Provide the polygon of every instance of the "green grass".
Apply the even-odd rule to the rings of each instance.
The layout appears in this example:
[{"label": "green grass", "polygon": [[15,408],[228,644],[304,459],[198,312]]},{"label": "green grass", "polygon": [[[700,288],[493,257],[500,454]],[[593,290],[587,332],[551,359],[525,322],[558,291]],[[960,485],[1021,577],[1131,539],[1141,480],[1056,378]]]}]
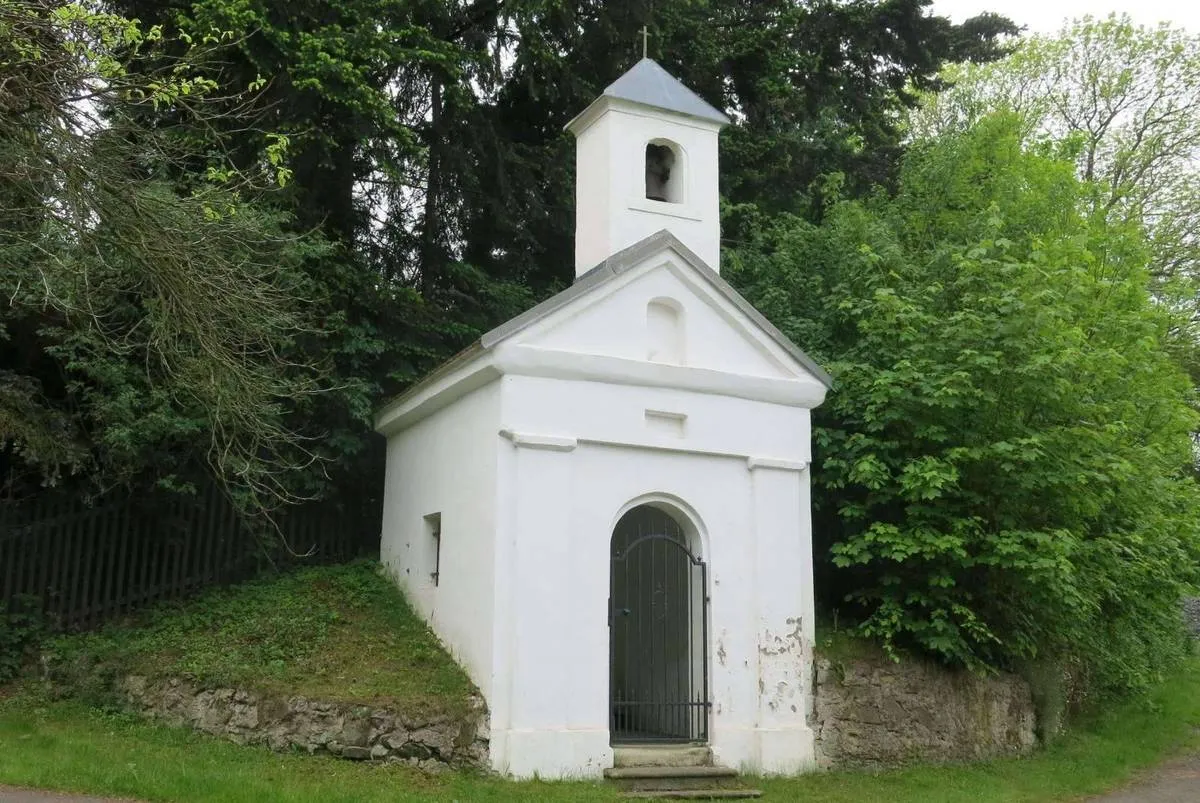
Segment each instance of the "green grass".
[{"label": "green grass", "polygon": [[[46,701],[29,691],[16,690],[0,703],[0,783],[185,803],[322,802],[436,800],[483,801],[582,801],[615,799],[616,792],[598,784],[514,783],[460,772],[431,777],[402,767],[357,764],[327,758],[272,754],[261,748],[243,748],[186,731],[140,722],[127,716],[106,714],[71,701]],[[946,767],[918,767],[876,774],[848,772],[817,774],[794,779],[758,779],[772,801],[806,800],[818,803],[973,803],[1075,800],[1121,783],[1133,773],[1180,750],[1200,748],[1195,731],[1200,724],[1200,660],[1194,660],[1147,697],[1112,709],[1031,758]]]},{"label": "green grass", "polygon": [[207,685],[236,687],[287,695],[301,695],[334,701],[395,706],[408,711],[453,713],[464,710],[474,687],[389,580],[380,574],[377,564],[365,561],[341,566],[310,568],[206,593],[185,603],[163,606],[94,634],[59,638],[51,646],[68,692],[99,698],[114,675],[134,673],[152,677],[185,676]]}]

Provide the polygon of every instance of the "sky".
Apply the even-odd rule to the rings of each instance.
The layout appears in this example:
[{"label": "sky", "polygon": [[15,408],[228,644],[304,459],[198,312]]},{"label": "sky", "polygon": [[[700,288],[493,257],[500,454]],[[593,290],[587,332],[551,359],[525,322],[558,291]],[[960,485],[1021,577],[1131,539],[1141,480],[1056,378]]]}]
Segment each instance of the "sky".
[{"label": "sky", "polygon": [[1008,17],[1018,24],[1028,26],[1031,33],[1053,33],[1058,31],[1065,19],[1089,14],[1101,18],[1112,12],[1128,13],[1137,24],[1154,25],[1161,21],[1167,21],[1194,34],[1200,34],[1200,0],[934,0],[932,7],[934,13],[949,17],[957,23],[984,11],[993,11]]}]

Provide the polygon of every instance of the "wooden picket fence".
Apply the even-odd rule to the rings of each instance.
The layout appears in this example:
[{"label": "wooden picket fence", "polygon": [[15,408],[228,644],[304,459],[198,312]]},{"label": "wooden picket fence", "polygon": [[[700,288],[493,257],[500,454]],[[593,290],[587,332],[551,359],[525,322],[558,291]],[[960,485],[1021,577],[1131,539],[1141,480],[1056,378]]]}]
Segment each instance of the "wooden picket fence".
[{"label": "wooden picket fence", "polygon": [[228,584],[251,578],[271,567],[338,562],[378,552],[379,523],[374,505],[343,507],[321,502],[287,511],[277,518],[278,532],[248,527],[218,487],[211,486],[192,497],[117,499],[90,507],[78,500],[48,494],[23,506],[0,506],[0,602],[11,609],[15,604],[39,606],[48,624],[59,629],[86,629],[156,601],[181,598],[207,586]]}]

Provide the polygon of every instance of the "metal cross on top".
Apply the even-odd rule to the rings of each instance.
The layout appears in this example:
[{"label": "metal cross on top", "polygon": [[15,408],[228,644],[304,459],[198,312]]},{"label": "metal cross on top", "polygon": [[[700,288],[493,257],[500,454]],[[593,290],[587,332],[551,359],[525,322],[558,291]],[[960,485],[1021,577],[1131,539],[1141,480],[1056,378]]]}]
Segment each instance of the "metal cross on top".
[{"label": "metal cross on top", "polygon": [[648,27],[644,25],[641,31],[643,42],[643,58],[648,58]]}]

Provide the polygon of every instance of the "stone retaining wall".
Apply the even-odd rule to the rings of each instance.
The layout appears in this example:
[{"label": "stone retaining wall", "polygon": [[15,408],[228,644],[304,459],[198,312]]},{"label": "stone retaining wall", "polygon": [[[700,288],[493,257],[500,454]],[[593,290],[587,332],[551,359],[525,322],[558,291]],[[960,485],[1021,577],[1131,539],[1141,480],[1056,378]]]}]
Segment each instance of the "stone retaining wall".
[{"label": "stone retaining wall", "polygon": [[297,696],[275,697],[232,688],[206,689],[181,679],[150,680],[140,676],[128,676],[119,683],[120,694],[132,709],[175,726],[186,726],[239,743],[266,745],[275,751],[298,750],[309,753],[324,752],[350,759],[402,762],[431,772],[449,767],[486,767],[488,747],[488,715],[482,699],[474,699],[466,717],[418,716],[386,709],[314,700]]},{"label": "stone retaining wall", "polygon": [[[889,766],[916,761],[935,762],[973,760],[1023,754],[1035,746],[1035,711],[1028,684],[1012,675],[981,677],[911,660],[898,664],[883,657],[836,660],[818,656],[816,663],[815,702],[812,725],[816,736],[818,764],[822,767]],[[117,685],[121,697],[132,710],[176,726],[185,726],[238,743],[265,745],[276,751],[322,752],[354,760],[396,761],[434,772],[450,767],[488,767],[488,717],[484,700],[475,698],[465,716],[416,716],[388,709],[308,699],[300,696],[280,697],[231,688],[205,688],[185,680],[127,676]]]},{"label": "stone retaining wall", "polygon": [[1035,710],[1028,683],[1013,675],[982,677],[963,671],[953,671],[911,659],[898,664],[881,655],[876,659],[859,658],[837,662],[818,656],[816,664],[815,708],[813,726],[817,742],[818,764],[823,767],[888,766],[916,761],[937,762],[975,760],[1023,754],[1035,747]]}]

